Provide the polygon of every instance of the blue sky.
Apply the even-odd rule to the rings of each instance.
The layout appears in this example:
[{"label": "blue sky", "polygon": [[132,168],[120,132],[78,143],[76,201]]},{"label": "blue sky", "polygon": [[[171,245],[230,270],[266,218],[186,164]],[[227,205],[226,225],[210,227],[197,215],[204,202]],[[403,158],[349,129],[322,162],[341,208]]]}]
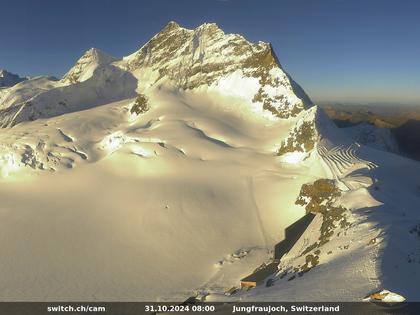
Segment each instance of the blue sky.
[{"label": "blue sky", "polygon": [[69,69],[85,50],[95,46],[119,58],[136,50],[172,19],[188,28],[193,28],[204,22],[215,22],[228,33],[239,33],[252,41],[264,40],[272,43],[282,65],[315,101],[331,101],[371,103],[375,102],[420,104],[420,1],[398,0],[202,0],[155,0],[145,1],[113,0],[75,0],[67,1],[47,0],[39,1],[23,0],[13,1],[0,0],[0,67],[24,75],[52,74],[59,77]]}]

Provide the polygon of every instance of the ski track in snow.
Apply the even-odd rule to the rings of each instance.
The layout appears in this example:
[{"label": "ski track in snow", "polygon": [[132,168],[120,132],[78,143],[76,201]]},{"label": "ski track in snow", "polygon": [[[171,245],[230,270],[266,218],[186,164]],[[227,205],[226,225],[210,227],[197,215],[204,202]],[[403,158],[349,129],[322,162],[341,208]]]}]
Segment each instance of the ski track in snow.
[{"label": "ski track in snow", "polygon": [[260,210],[255,199],[254,193],[255,191],[254,185],[254,181],[252,177],[248,180],[249,189],[251,196],[250,195],[252,202],[253,202],[258,222],[258,224],[260,228],[264,242],[264,247],[267,248],[268,246],[268,239],[266,230],[265,230],[263,222],[261,217]]},{"label": "ski track in snow", "polygon": [[332,177],[345,186],[347,190],[359,188],[352,183],[358,180],[353,176],[351,174],[364,168],[369,170],[379,167],[375,163],[362,159],[356,154],[361,147],[356,144],[352,144],[348,146],[336,146],[330,149],[329,149],[324,145],[320,143],[317,148],[317,151],[322,160],[326,165],[327,169],[330,170]]}]

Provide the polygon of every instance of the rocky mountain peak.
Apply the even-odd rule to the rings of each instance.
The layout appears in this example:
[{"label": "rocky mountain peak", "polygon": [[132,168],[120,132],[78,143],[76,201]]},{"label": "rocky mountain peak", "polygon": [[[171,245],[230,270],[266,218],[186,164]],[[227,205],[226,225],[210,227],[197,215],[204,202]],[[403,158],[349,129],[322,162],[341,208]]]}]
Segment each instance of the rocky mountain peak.
[{"label": "rocky mountain peak", "polygon": [[0,87],[10,87],[16,84],[25,80],[27,80],[27,78],[21,77],[19,75],[11,73],[4,69],[0,69]]},{"label": "rocky mountain peak", "polygon": [[175,30],[181,28],[181,27],[178,23],[174,21],[170,21],[161,31],[162,32]]},{"label": "rocky mountain peak", "polygon": [[225,34],[223,30],[215,23],[205,23],[199,26],[194,30],[195,34],[216,34],[223,35]]},{"label": "rocky mountain peak", "polygon": [[80,64],[84,64],[90,62],[96,62],[99,64],[107,64],[117,60],[118,59],[108,54],[97,48],[92,47],[83,53],[83,54],[78,60],[75,65]]},{"label": "rocky mountain peak", "polygon": [[269,115],[280,118],[286,118],[296,115],[305,108],[309,107],[313,104],[304,92],[281,67],[271,45],[263,42],[251,43],[242,36],[237,34],[226,34],[216,23],[205,23],[192,30],[181,27],[175,22],[170,22],[135,53],[123,59],[122,67],[133,72],[147,69],[155,74],[155,80],[151,85],[169,81],[183,89],[194,89],[202,86],[206,86],[217,89],[226,89],[227,80],[231,86],[236,79],[236,88],[229,87],[229,94],[243,95],[244,92],[238,80],[248,81],[247,85],[253,85],[251,97],[247,96],[250,102],[261,108]]}]

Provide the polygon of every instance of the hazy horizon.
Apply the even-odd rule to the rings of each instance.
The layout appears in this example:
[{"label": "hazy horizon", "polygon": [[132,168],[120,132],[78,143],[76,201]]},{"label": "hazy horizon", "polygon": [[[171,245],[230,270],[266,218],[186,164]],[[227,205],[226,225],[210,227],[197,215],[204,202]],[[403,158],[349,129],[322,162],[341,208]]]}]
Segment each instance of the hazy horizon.
[{"label": "hazy horizon", "polygon": [[316,99],[312,98],[312,100],[315,104],[324,106],[327,105],[353,106],[372,106],[393,107],[397,106],[405,109],[410,108],[414,108],[420,111],[420,102],[407,102],[407,103],[395,101],[357,101],[349,99],[350,100],[342,99]]}]

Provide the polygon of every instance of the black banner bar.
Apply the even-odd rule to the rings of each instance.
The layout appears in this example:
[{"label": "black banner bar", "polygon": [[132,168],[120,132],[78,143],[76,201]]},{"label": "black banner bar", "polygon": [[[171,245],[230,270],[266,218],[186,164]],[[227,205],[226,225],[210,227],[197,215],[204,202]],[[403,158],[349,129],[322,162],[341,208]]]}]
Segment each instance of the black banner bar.
[{"label": "black banner bar", "polygon": [[152,314],[215,314],[219,315],[230,314],[341,314],[373,315],[380,314],[420,315],[420,302],[392,304],[376,304],[365,302],[358,303],[354,302],[321,303],[319,302],[267,302],[263,303],[259,302],[251,303],[247,302],[223,303],[215,303],[185,302],[180,304],[179,302],[170,303],[142,302],[0,302],[0,315],[33,315],[56,314],[78,314],[129,315]]}]

